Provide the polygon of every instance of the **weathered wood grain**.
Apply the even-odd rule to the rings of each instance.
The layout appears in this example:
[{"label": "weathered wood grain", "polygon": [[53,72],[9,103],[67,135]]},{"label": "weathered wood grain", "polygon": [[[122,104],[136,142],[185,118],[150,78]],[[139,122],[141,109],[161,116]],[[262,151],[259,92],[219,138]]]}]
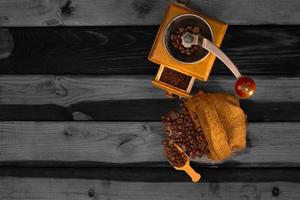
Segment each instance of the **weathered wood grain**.
[{"label": "weathered wood grain", "polygon": [[[77,120],[142,121],[159,121],[161,116],[178,107],[179,102],[173,99],[167,98],[162,90],[153,87],[151,83],[152,76],[63,76],[41,75],[1,75],[0,80],[0,120]],[[300,106],[298,89],[300,85],[299,77],[261,76],[254,76],[258,86],[257,93],[250,100],[241,100],[242,107],[248,115],[250,121],[299,121],[300,117],[298,111]],[[233,93],[234,77],[230,76],[214,76],[207,82],[198,82],[194,87],[195,92],[201,89],[214,92],[228,92]]]},{"label": "weathered wood grain", "polygon": [[[164,14],[169,1],[167,0],[162,1],[132,0],[120,1],[116,0],[104,1],[80,0],[41,0],[37,1],[31,0],[0,0],[0,26],[39,26],[70,25],[74,26],[83,25],[142,25],[159,24]],[[190,7],[200,10],[204,13],[207,14],[231,24],[299,24],[300,15],[298,11],[300,5],[298,1],[288,0],[283,1],[275,0],[243,0],[245,1],[234,0],[223,2],[216,0],[206,1],[202,0],[200,1],[192,1]]]},{"label": "weathered wood grain", "polygon": [[192,183],[168,182],[170,183],[128,182],[124,182],[105,180],[68,179],[34,178],[26,178],[4,177],[0,179],[0,198],[4,200],[11,199],[29,199],[53,200],[58,199],[66,200],[103,199],[118,199],[122,200],[129,199],[149,199],[153,200],[170,199],[193,199],[195,200],[200,198],[205,200],[208,199],[232,200],[239,199],[255,199],[259,200],[270,199],[298,199],[299,195],[299,183],[282,182],[260,183],[238,182],[240,183],[200,183],[196,184]]},{"label": "weathered wood grain", "polygon": [[[123,165],[132,167],[145,166],[169,166],[163,153],[163,148],[161,144],[163,137],[162,123],[156,122],[70,122],[0,122],[0,159],[1,165],[28,165],[55,166],[56,164],[60,166],[104,166]],[[299,167],[300,145],[300,138],[299,133],[300,127],[300,123],[250,123],[248,128],[247,149],[241,153],[234,156],[220,166],[251,167]]]},{"label": "weathered wood grain", "polygon": [[[10,105],[35,105],[52,104],[66,106],[86,101],[90,102],[95,101],[122,100],[145,99],[157,99],[166,98],[164,91],[153,87],[151,81],[155,77],[151,76],[116,76],[65,76],[43,75],[0,75],[0,103]],[[257,91],[250,101],[261,102],[299,102],[300,96],[298,89],[300,86],[300,81],[299,77],[263,76],[252,76],[257,85]],[[235,78],[232,76],[213,76],[206,82],[198,81],[192,90],[196,91],[203,90],[209,92],[223,92],[234,93],[234,88]]]},{"label": "weathered wood grain", "polygon": [[[156,65],[150,62],[147,58],[155,36],[158,27],[104,27],[32,28],[10,28],[11,37],[7,36],[5,38],[13,38],[15,47],[9,58],[0,60],[0,73],[16,74],[155,74],[159,68]],[[230,26],[223,43],[222,48],[232,59],[244,74],[280,74],[291,75],[300,74],[300,66],[298,62],[300,54],[300,26]],[[213,69],[212,74],[232,74],[221,62],[217,61]],[[5,46],[11,42],[8,40],[0,43],[0,48]]]}]

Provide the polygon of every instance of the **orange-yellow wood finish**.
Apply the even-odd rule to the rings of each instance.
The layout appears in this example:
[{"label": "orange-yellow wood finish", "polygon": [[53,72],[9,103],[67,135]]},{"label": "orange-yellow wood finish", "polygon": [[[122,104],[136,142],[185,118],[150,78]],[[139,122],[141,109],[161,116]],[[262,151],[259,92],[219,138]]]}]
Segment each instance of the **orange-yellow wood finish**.
[{"label": "orange-yellow wood finish", "polygon": [[[170,3],[164,18],[161,24],[148,58],[151,61],[155,63],[160,64],[160,68],[154,81],[152,82],[154,86],[167,91],[166,93],[170,96],[174,94],[178,96],[186,98],[190,97],[190,92],[194,82],[196,78],[203,81],[207,81],[216,57],[213,54],[209,53],[205,58],[198,62],[192,63],[185,63],[179,62],[170,56],[165,48],[164,43],[164,37],[165,31],[171,21],[175,18],[181,15],[186,14],[192,14],[197,15],[204,19],[207,22],[211,29],[213,41],[219,48],[221,44],[228,26],[227,24],[211,18],[188,8],[183,5],[175,3]],[[167,67],[192,77],[189,87],[185,90],[180,89],[174,86],[166,84],[159,80],[164,67]]]},{"label": "orange-yellow wood finish", "polygon": [[207,81],[212,67],[215,60],[215,56],[213,54],[209,54],[205,59],[199,62],[195,63],[187,64],[181,63],[172,58],[164,47],[163,40],[165,30],[171,20],[172,21],[175,17],[184,14],[194,14],[199,16],[205,20],[210,26],[212,31],[213,37],[213,41],[219,48],[221,44],[228,26],[227,24],[221,22],[206,16],[188,8],[176,3],[171,3],[168,8],[164,18],[161,24],[150,53],[148,58],[149,60],[158,64],[161,64],[185,74],[195,77],[195,78],[203,81]]}]

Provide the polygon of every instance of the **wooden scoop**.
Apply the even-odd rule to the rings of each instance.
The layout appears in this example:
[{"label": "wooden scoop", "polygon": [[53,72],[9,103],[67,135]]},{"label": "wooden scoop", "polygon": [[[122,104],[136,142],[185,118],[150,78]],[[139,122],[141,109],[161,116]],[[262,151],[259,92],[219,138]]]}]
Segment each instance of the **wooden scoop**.
[{"label": "wooden scoop", "polygon": [[190,160],[188,156],[183,150],[183,149],[176,144],[173,145],[182,153],[182,155],[186,156],[186,163],[181,167],[177,167],[175,166],[170,162],[175,169],[178,170],[182,170],[186,172],[191,178],[193,182],[197,182],[201,179],[201,175],[194,170],[190,165]]}]

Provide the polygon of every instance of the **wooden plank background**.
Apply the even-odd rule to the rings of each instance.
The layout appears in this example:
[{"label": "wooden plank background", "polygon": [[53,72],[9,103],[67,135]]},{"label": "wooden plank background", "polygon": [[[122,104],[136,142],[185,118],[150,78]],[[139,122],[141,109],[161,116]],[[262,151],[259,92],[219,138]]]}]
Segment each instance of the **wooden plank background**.
[{"label": "wooden plank background", "polygon": [[[151,84],[158,67],[146,59],[167,5],[168,0],[121,0],[98,1],[84,0],[0,0],[0,200],[18,199],[60,199],[64,200],[85,199],[264,199],[299,199],[300,167],[300,123],[300,67],[299,63],[300,51],[300,2],[292,0],[233,0],[229,1],[207,0],[192,1],[189,6],[236,26],[230,26],[221,47],[237,65],[243,74],[252,76],[257,83],[257,92],[253,98],[241,101],[241,106],[248,115],[247,149],[220,164],[212,164],[193,162],[192,166],[202,174],[202,183],[192,184],[185,173],[176,171],[168,164],[162,150],[163,127],[160,121],[161,116],[178,107],[178,100],[166,98],[163,91],[154,88]],[[219,91],[233,93],[234,76],[217,60],[208,82],[196,82],[193,92],[200,90],[214,92]]]},{"label": "wooden plank background", "polygon": [[[0,0],[0,26],[45,26],[68,25],[74,26],[97,25],[154,25],[159,24],[168,5],[169,0],[154,0],[150,1],[146,0],[111,0],[103,1],[81,0],[41,0],[37,1],[33,0]],[[279,0],[232,0],[228,1],[210,0],[193,1],[189,6],[211,16],[222,20],[230,24],[299,24],[300,16],[298,9],[300,5],[300,1],[290,0],[281,1]]]},{"label": "wooden plank background", "polygon": [[[64,167],[57,165],[54,167],[39,166],[41,167],[30,166],[24,167],[15,166],[9,165],[11,166],[2,166],[0,172],[0,177],[13,177],[24,178],[28,177],[33,178],[46,178],[69,179],[84,179],[91,180],[95,179],[97,180],[129,182],[190,182],[190,178],[181,171],[177,171],[171,167],[132,167],[120,166],[116,167],[106,166],[97,167],[99,166],[77,167],[74,166],[70,167]],[[270,167],[264,168],[243,168],[237,167],[209,168],[196,166],[192,163],[193,167],[202,174],[201,181],[209,183],[234,182],[290,182],[298,183],[300,180],[300,170],[297,168],[274,168]]]},{"label": "wooden plank background", "polygon": [[[10,74],[14,73],[21,74],[155,74],[158,66],[148,61],[147,57],[153,42],[158,26],[135,27],[84,27],[34,28],[13,28],[8,31],[4,29],[0,29],[0,58],[7,58],[0,60],[1,67],[0,73]],[[243,73],[247,74],[266,75],[291,75],[300,74],[300,66],[298,62],[300,53],[300,26],[229,26],[228,30],[221,48],[229,55]],[[214,66],[212,74],[232,74],[221,62],[217,61]]]},{"label": "wooden plank background", "polygon": [[[151,122],[85,122],[0,122],[0,153],[0,164],[20,164],[24,163],[31,165],[54,166],[56,162],[67,167],[69,161],[73,166],[114,165],[121,166],[119,165],[134,166],[169,166],[163,153],[163,148],[161,144],[163,137],[163,132],[161,123]],[[299,159],[294,159],[300,157],[300,137],[298,133],[300,127],[300,123],[276,123],[250,123],[248,128],[247,149],[224,162],[221,166],[248,167],[300,167]]]},{"label": "wooden plank background", "polygon": [[[0,75],[0,82],[1,87],[0,94],[0,100],[1,106],[0,119],[7,120],[90,120],[129,121],[127,120],[139,121],[143,120],[150,121],[159,121],[161,116],[166,114],[172,109],[177,107],[178,103],[176,100],[167,99],[163,91],[155,88],[151,85],[151,80],[155,76],[143,75],[122,75],[100,76],[66,75],[62,76],[46,75]],[[242,106],[248,114],[249,121],[298,121],[300,117],[297,108],[299,108],[300,93],[296,92],[300,85],[300,81],[298,77],[270,76],[253,76],[259,87],[252,99],[242,101]],[[202,90],[212,92],[225,91],[233,94],[234,76],[212,76],[208,82],[197,82],[194,87],[194,91]],[[273,97],[269,99],[266,97]]]},{"label": "wooden plank background", "polygon": [[[34,178],[16,178],[8,177],[0,180],[0,197],[4,199],[44,199],[48,200],[57,199],[71,199],[75,200],[90,199],[158,199],[180,199],[184,198],[191,199],[229,199],[271,199],[275,198],[282,199],[293,199],[298,197],[299,193],[299,183],[282,182],[266,183],[267,182],[255,183],[242,182],[234,183],[198,183],[200,184],[173,182],[164,183],[124,182],[115,181],[95,180],[71,179],[56,179]],[[279,192],[273,192],[280,188]]]}]

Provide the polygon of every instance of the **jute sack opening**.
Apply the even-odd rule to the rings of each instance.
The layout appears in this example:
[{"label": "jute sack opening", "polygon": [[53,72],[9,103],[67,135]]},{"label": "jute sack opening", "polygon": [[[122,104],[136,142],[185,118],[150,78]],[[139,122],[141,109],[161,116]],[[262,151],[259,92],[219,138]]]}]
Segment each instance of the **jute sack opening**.
[{"label": "jute sack opening", "polygon": [[234,96],[228,94],[222,93],[205,93],[201,91],[195,95],[191,98],[186,101],[186,106],[197,128],[201,127],[206,138],[210,152],[208,156],[211,160],[219,161],[223,160],[231,156],[233,152],[243,150],[246,146],[246,115],[240,107],[238,98]]}]

